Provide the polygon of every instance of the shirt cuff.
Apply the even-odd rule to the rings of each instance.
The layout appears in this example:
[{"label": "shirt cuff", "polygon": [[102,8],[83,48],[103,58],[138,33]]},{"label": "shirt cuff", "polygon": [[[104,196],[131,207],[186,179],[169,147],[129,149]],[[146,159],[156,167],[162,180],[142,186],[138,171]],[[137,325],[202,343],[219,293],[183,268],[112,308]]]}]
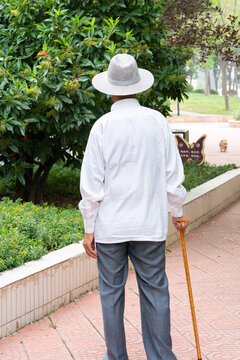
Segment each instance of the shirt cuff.
[{"label": "shirt cuff", "polygon": [[171,216],[174,217],[179,217],[183,216],[183,210],[182,206],[177,207],[171,208]]},{"label": "shirt cuff", "polygon": [[94,233],[95,224],[95,220],[84,219],[84,225],[85,233]]}]

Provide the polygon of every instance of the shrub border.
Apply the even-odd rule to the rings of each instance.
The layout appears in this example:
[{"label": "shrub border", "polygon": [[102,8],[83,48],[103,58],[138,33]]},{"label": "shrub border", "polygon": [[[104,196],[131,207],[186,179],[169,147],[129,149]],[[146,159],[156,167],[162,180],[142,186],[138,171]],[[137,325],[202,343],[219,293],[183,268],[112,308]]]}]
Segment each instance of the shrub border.
[{"label": "shrub border", "polygon": [[[79,297],[86,292],[98,287],[97,268],[96,261],[86,256],[83,247],[81,243],[76,243],[55,251],[44,256],[38,260],[29,262],[20,267],[11,270],[7,270],[0,274],[0,338],[12,333],[32,322],[38,320],[49,313],[50,311],[55,310]],[[208,220],[234,201],[240,198],[240,167],[223,174],[193,189],[188,193],[184,205],[184,212],[190,215],[191,221],[188,231],[190,231]],[[169,231],[167,241],[167,246],[178,239],[178,234],[169,220]]]}]

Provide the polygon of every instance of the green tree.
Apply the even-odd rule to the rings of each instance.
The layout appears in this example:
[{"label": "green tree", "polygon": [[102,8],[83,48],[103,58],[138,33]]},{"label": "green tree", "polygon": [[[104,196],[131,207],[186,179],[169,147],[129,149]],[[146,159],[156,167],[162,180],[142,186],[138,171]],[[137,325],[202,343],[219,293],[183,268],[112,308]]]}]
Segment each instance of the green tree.
[{"label": "green tree", "polygon": [[[169,31],[167,37],[170,44],[175,45],[183,46],[187,48],[190,47],[193,49],[201,50],[201,58],[202,62],[206,62],[208,58],[213,55],[218,55],[221,61],[222,77],[222,92],[225,97],[226,110],[229,110],[229,101],[227,87],[227,61],[235,63],[235,81],[237,84],[237,67],[240,63],[240,54],[239,50],[240,46],[240,24],[239,17],[236,15],[238,11],[236,1],[234,1],[234,15],[230,14],[221,8],[221,0],[165,0],[165,10],[162,17]],[[205,71],[207,83],[208,83],[208,70],[207,67]]]},{"label": "green tree", "polygon": [[153,1],[109,1],[67,0],[63,3],[58,0],[0,0],[0,160],[4,164],[1,168],[1,173],[8,179],[16,176],[16,195],[26,201],[39,202],[51,167],[60,159],[79,167],[82,152],[85,147],[90,127],[97,118],[109,110],[110,100],[93,89],[91,79],[97,73],[107,69],[107,65],[114,54],[127,52],[135,56],[140,67],[148,68],[154,73],[155,83],[153,88],[140,96],[142,103],[153,107],[161,111],[166,115],[170,110],[166,102],[168,98],[181,100],[186,94],[186,79],[185,64],[191,53],[182,47],[174,46],[170,47],[166,44],[165,29],[162,21],[156,21],[161,17],[162,7]]}]

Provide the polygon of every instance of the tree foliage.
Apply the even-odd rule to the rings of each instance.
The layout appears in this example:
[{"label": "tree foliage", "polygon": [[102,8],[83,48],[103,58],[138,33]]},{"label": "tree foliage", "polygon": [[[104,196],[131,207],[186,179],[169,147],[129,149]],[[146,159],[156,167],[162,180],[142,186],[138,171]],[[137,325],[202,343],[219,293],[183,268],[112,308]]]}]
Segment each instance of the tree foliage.
[{"label": "tree foliage", "polygon": [[222,9],[218,6],[214,5],[214,1],[208,0],[165,0],[166,6],[162,18],[165,22],[169,31],[167,37],[170,44],[201,49],[202,60],[204,63],[211,54],[220,55],[224,61],[233,61],[240,65],[240,54],[236,51],[240,46],[240,23],[238,15],[229,14],[223,22],[222,19]]},{"label": "tree foliage", "polygon": [[191,53],[178,46],[169,47],[166,43],[165,28],[161,21],[156,21],[162,15],[162,6],[150,0],[142,1],[109,1],[67,0],[63,2],[56,0],[0,0],[0,149],[1,173],[9,179],[16,176],[16,191],[18,197],[35,202],[41,201],[43,189],[52,165],[60,159],[64,159],[67,165],[71,163],[79,167],[80,162],[76,155],[81,154],[85,147],[90,127],[97,118],[109,110],[110,100],[93,89],[90,81],[94,75],[106,69],[111,58],[114,54],[127,52],[135,56],[140,67],[147,68],[153,72],[155,79],[154,87],[140,96],[142,103],[155,108],[167,115],[169,108],[166,104],[166,98],[182,100],[186,93],[186,79],[185,64]]}]

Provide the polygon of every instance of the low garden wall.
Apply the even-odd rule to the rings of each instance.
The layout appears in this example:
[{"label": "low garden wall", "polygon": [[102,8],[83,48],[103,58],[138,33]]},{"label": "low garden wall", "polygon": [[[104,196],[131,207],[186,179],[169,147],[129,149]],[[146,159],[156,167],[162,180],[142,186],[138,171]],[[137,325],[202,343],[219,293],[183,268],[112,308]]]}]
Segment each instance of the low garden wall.
[{"label": "low garden wall", "polygon": [[181,115],[177,116],[177,115],[167,117],[168,122],[173,123],[194,122],[192,123],[201,122],[199,123],[208,122],[226,122],[234,118],[233,117],[232,115],[207,115],[201,114],[203,115]]},{"label": "low garden wall", "polygon": [[[14,332],[28,324],[43,317],[51,311],[63,306],[77,298],[86,292],[96,288],[98,284],[96,261],[86,256],[83,247],[81,243],[73,244],[44,256],[38,260],[29,262],[22,266],[12,270],[8,270],[0,274],[0,338]],[[188,231],[197,227],[202,223],[206,221],[234,201],[240,198],[240,169],[234,169],[207,182],[191,190],[187,195],[184,205],[184,212],[190,216],[191,222]],[[177,240],[178,234],[169,220],[169,230],[167,242],[168,245]]]},{"label": "low garden wall", "polygon": [[229,127],[240,128],[240,120],[237,120],[232,119],[228,120]]}]

